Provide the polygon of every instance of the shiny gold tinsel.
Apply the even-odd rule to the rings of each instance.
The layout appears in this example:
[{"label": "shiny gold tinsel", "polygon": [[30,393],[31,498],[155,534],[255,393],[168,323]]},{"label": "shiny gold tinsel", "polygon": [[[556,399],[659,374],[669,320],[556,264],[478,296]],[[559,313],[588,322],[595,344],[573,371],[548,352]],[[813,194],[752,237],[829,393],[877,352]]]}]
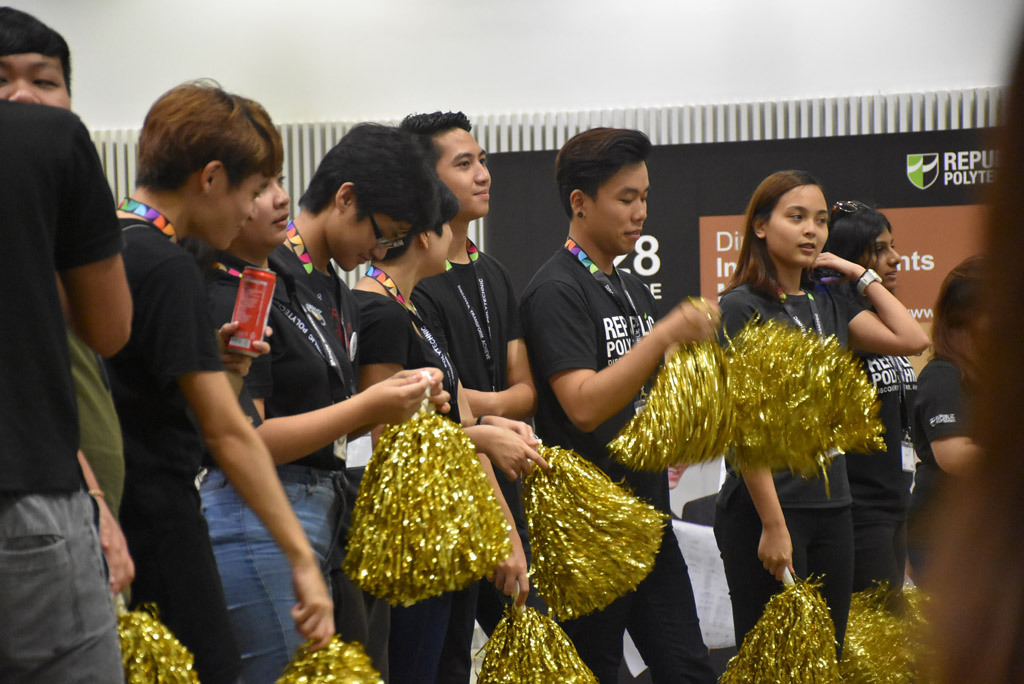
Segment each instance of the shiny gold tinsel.
[{"label": "shiny gold tinsel", "polygon": [[550,684],[554,682],[561,684],[598,684],[598,680],[582,661],[572,643],[562,629],[550,618],[539,613],[529,606],[521,610],[506,607],[505,614],[484,646],[485,656],[477,680],[478,684]]},{"label": "shiny gold tinsel", "polygon": [[118,628],[126,684],[198,684],[199,680],[194,669],[194,657],[159,620],[157,607],[152,604],[143,604],[139,610],[129,612],[124,609],[123,603],[119,603]]},{"label": "shiny gold tinsel", "polygon": [[825,338],[773,320],[762,322],[754,319],[733,339],[726,353],[729,381],[736,408],[733,462],[738,469],[764,467],[774,470],[788,469],[807,478],[817,477],[830,463],[836,451],[869,451],[884,448],[875,391],[861,364],[852,353],[840,346],[834,337]]},{"label": "shiny gold tinsel", "polygon": [[726,671],[719,680],[720,684],[784,683],[801,684],[838,684],[840,680],[836,652],[835,630],[829,610],[815,583],[796,579],[794,584],[786,587],[769,601],[762,616],[753,629],[747,634],[737,655],[729,661]]},{"label": "shiny gold tinsel", "polygon": [[643,410],[631,419],[608,446],[611,455],[622,464],[635,470],[660,471],[672,465],[702,463],[723,455],[732,437],[733,410],[722,349],[715,341],[685,344],[669,356],[648,396]]},{"label": "shiny gold tinsel", "polygon": [[536,467],[524,481],[523,496],[532,551],[534,584],[547,603],[551,615],[560,620],[573,619],[604,608],[639,584],[651,570],[662,539],[665,515],[612,482],[599,468],[572,451],[540,445],[538,450],[551,466],[548,472]]},{"label": "shiny gold tinsel", "polygon": [[464,588],[488,573],[512,554],[509,528],[470,439],[454,422],[425,405],[412,419],[385,430],[367,466],[353,511],[344,569],[350,579],[363,590],[396,605],[407,606],[434,595]]},{"label": "shiny gold tinsel", "polygon": [[335,684],[383,684],[380,674],[373,666],[362,645],[357,642],[344,642],[336,634],[325,647],[315,651],[310,651],[307,646],[300,647],[292,661],[275,684],[313,684],[329,682]]},{"label": "shiny gold tinsel", "polygon": [[925,624],[920,604],[922,598],[915,587],[893,595],[884,584],[854,594],[852,599],[842,659],[839,665],[843,681],[850,684],[910,684],[926,680],[921,673],[926,660],[923,651]]}]

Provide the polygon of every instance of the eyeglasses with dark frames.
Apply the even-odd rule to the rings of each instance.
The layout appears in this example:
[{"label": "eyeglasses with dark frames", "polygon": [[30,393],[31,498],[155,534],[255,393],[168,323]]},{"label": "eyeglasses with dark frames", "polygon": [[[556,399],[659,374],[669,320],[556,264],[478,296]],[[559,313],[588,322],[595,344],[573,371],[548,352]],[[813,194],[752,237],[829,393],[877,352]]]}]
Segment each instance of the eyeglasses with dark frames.
[{"label": "eyeglasses with dark frames", "polygon": [[368,213],[369,217],[376,240],[377,246],[385,247],[386,249],[390,249],[402,246],[404,243],[404,238],[389,239],[385,238],[377,223],[372,213]]}]

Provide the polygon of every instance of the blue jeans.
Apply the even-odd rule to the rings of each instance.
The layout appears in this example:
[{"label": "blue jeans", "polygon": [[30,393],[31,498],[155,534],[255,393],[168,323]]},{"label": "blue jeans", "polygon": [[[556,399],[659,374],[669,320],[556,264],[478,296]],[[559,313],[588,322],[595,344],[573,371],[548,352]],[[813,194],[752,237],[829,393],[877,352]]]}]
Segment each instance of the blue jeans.
[{"label": "blue jeans", "polygon": [[[274,683],[294,656],[297,648],[305,641],[296,628],[291,612],[297,600],[294,590],[291,566],[266,528],[219,469],[214,469],[202,481],[200,494],[233,628],[242,656],[242,678],[247,684]],[[310,542],[328,582],[327,561],[336,538],[344,503],[341,490],[344,473],[287,465],[277,469],[284,491]]]},{"label": "blue jeans", "polygon": [[98,535],[95,503],[86,492],[15,495],[0,492],[0,682],[122,682],[123,676],[114,611]]}]

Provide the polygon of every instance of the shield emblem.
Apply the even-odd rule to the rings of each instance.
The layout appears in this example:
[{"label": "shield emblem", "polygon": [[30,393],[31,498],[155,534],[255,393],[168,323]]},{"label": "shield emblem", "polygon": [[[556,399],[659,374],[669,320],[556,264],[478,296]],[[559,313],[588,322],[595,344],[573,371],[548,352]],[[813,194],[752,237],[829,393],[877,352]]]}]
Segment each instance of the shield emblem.
[{"label": "shield emblem", "polygon": [[906,170],[907,176],[911,183],[918,188],[923,190],[931,186],[937,179],[939,175],[939,153],[925,153],[923,154],[908,154],[906,160]]}]

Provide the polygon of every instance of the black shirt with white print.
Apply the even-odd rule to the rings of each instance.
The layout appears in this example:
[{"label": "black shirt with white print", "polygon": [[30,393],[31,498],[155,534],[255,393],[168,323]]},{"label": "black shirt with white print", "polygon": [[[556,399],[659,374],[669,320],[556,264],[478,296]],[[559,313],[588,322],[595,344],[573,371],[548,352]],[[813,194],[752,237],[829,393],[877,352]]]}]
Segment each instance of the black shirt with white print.
[{"label": "black shirt with white print", "polygon": [[[545,443],[573,450],[597,465],[615,482],[624,481],[633,492],[662,511],[670,512],[667,472],[638,472],[625,467],[610,457],[606,446],[642,405],[642,391],[620,407],[617,413],[589,433],[578,429],[567,416],[550,385],[551,378],[562,371],[580,369],[599,371],[616,362],[629,351],[638,338],[652,329],[657,315],[656,301],[640,280],[627,272],[608,278],[619,294],[615,299],[574,255],[564,248],[559,248],[534,276],[525,291],[520,306],[524,334],[537,387],[538,407],[535,421],[538,433]],[[644,388],[648,390],[657,374],[652,373]]]}]

